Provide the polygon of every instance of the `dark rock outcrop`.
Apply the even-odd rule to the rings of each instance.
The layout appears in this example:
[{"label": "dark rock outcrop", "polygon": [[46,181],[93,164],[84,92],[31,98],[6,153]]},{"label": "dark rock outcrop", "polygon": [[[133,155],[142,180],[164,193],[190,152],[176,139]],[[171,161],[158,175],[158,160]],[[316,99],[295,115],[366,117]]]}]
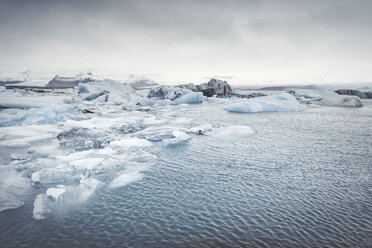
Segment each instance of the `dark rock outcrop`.
[{"label": "dark rock outcrop", "polygon": [[199,90],[196,85],[195,85],[192,83],[188,84],[180,85],[179,87],[184,89],[188,89],[194,92],[199,92]]},{"label": "dark rock outcrop", "polygon": [[195,92],[202,92],[204,96],[211,97],[215,95],[219,96],[220,97],[228,97],[233,95],[233,91],[230,85],[225,81],[220,80],[212,78],[208,83],[198,85],[191,84],[193,83],[181,85],[178,87],[188,89]]},{"label": "dark rock outcrop", "polygon": [[232,95],[233,91],[230,85],[225,81],[220,80],[212,78],[208,83],[202,84],[197,86],[198,90],[203,93],[204,96],[206,96],[210,97],[214,95],[226,97],[228,97]]},{"label": "dark rock outcrop", "polygon": [[365,91],[367,92],[357,90],[345,89],[338,89],[340,90],[336,90],[335,92],[340,95],[344,95],[357,96],[361,99],[372,99],[372,91]]}]

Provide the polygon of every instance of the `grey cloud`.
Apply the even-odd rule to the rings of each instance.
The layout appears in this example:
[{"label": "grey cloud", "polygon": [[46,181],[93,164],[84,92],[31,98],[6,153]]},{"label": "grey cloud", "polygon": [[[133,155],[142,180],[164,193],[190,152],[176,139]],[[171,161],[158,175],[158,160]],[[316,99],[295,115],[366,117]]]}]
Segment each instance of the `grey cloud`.
[{"label": "grey cloud", "polygon": [[[268,75],[263,73],[265,67],[268,72],[275,66],[272,76],[290,77],[294,68],[305,75],[315,74],[320,77],[332,78],[331,72],[324,73],[317,64],[340,66],[341,62],[368,65],[362,72],[357,68],[355,73],[366,78],[372,77],[367,71],[369,63],[361,54],[372,55],[369,45],[372,41],[372,18],[370,14],[372,10],[372,2],[365,0],[315,0],[311,1],[299,0],[191,0],[187,1],[173,0],[133,0],[121,1],[81,0],[72,1],[28,0],[0,0],[0,67],[35,66],[46,67],[53,62],[63,65],[68,61],[75,61],[81,65],[93,66],[99,63],[108,64],[112,61],[126,67],[164,71],[173,69],[178,72],[189,73],[190,68],[202,70],[207,74],[222,74],[219,70],[249,76],[256,78]],[[299,63],[308,69],[297,68]],[[183,71],[181,67],[189,68]]]}]

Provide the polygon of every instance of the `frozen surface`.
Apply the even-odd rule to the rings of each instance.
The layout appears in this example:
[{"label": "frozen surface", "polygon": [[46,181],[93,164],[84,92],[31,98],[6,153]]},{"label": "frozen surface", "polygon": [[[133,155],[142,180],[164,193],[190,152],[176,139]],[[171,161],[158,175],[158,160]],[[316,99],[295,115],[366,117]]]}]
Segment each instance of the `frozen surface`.
[{"label": "frozen surface", "polygon": [[287,93],[282,94],[274,95],[255,98],[249,99],[241,99],[230,101],[223,105],[223,109],[227,110],[231,112],[251,113],[262,112],[285,112],[300,111],[306,108],[298,102],[293,96]]},{"label": "frozen surface", "polygon": [[[356,107],[357,99],[346,101],[329,91],[297,90],[292,94],[273,92],[271,96],[252,99],[224,98],[204,98],[188,90],[179,95],[169,92],[170,99],[148,99],[128,85],[108,80],[102,84],[86,83],[76,89],[36,93],[36,92],[0,90],[1,95],[14,100],[17,108],[1,109],[0,115],[0,238],[4,247],[32,246],[37,247],[77,246],[152,247],[154,243],[164,247],[236,246],[241,247],[275,246],[280,247],[362,247],[371,244],[372,231],[371,202],[371,139],[372,101],[363,99],[361,108],[348,108],[348,103]],[[203,100],[202,104],[189,104]]]}]

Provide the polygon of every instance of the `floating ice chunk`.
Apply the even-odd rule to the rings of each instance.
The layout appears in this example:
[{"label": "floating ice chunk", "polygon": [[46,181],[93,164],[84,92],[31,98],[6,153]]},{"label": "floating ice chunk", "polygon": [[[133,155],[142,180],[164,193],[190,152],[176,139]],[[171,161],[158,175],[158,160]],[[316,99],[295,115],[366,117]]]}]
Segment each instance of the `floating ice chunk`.
[{"label": "floating ice chunk", "polygon": [[61,188],[50,188],[46,191],[46,195],[55,198],[53,199],[57,201],[60,196],[67,191],[65,190],[67,189]]},{"label": "floating ice chunk", "polygon": [[78,120],[67,120],[64,125],[64,127],[77,128],[96,129],[101,130],[105,130],[116,129],[120,128],[125,124],[132,124],[136,122],[137,118],[135,117],[130,118],[126,117],[127,118],[112,118],[98,117],[94,117],[89,119],[77,121]]},{"label": "floating ice chunk", "polygon": [[105,79],[100,82],[92,82],[84,84],[79,84],[77,91],[78,91],[78,94],[82,95],[85,100],[92,101],[92,100],[97,101],[102,101],[111,103],[116,104],[137,105],[150,105],[154,103],[150,100],[146,99],[143,97],[136,94],[134,89],[130,85],[117,82],[109,79]]},{"label": "floating ice chunk", "polygon": [[199,92],[194,92],[186,94],[185,94],[175,99],[174,102],[177,104],[195,104],[202,103],[203,101],[203,93]]},{"label": "floating ice chunk", "polygon": [[182,125],[187,125],[192,123],[192,119],[187,118],[183,117],[179,118],[178,118],[170,122],[173,124]]},{"label": "floating ice chunk", "polygon": [[204,124],[206,125],[202,125],[191,128],[190,131],[193,133],[199,134],[203,134],[212,130],[212,125],[210,124]]},{"label": "floating ice chunk", "polygon": [[51,134],[44,134],[40,135],[37,135],[29,137],[17,139],[12,139],[14,140],[8,141],[8,140],[0,142],[1,145],[6,145],[10,147],[22,148],[29,147],[31,142],[34,142],[49,139],[53,138],[55,137]]},{"label": "floating ice chunk", "polygon": [[156,117],[148,117],[150,118],[146,118],[143,120],[143,124],[146,125],[154,125],[161,124],[165,123],[165,120],[161,119],[163,120],[156,119]]},{"label": "floating ice chunk", "polygon": [[79,186],[68,186],[53,188],[48,189],[46,193],[37,195],[34,202],[33,219],[38,220],[45,219],[53,210],[59,207],[63,208],[72,205],[81,203],[86,201],[99,187],[103,185],[103,183],[95,179],[91,178],[81,178]]},{"label": "floating ice chunk", "polygon": [[172,133],[174,137],[174,138],[164,140],[164,144],[168,146],[176,145],[184,143],[189,140],[191,139],[191,137],[185,133],[180,131],[173,131]]},{"label": "floating ice chunk", "polygon": [[[55,123],[64,120],[72,114],[75,110],[68,106],[62,104],[60,105],[50,105],[40,108],[33,108],[25,110],[23,109],[16,110],[12,109],[6,109],[2,111],[2,115],[0,119],[0,126],[16,125],[35,124],[46,124]],[[37,101],[37,99],[34,100]]]},{"label": "floating ice chunk", "polygon": [[340,95],[332,91],[325,91],[303,90],[296,90],[294,93],[298,99],[308,104],[317,104],[325,106],[329,106],[350,107],[359,107],[363,106],[363,104],[361,100],[358,96],[354,96]]},{"label": "floating ice chunk", "polygon": [[160,86],[156,88],[149,91],[148,96],[150,98],[162,100],[160,99],[168,99],[173,100],[183,95],[187,94],[192,93],[192,91],[188,89],[178,87]]},{"label": "floating ice chunk", "polygon": [[69,155],[59,156],[54,156],[57,158],[61,160],[67,161],[71,161],[81,159],[86,157],[86,156],[90,155],[95,151],[93,150],[88,150],[84,151],[78,152],[67,154]]},{"label": "floating ice chunk", "polygon": [[284,112],[301,111],[306,108],[298,102],[295,97],[287,93],[283,93],[283,94],[267,96],[255,98],[247,99],[239,99],[228,102],[222,106],[222,108],[231,112],[249,113],[266,112]]},{"label": "floating ice chunk", "polygon": [[78,191],[79,190],[75,196],[76,197],[80,200],[78,201],[85,201],[95,192],[97,188],[98,188],[105,184],[104,183],[100,181],[93,178],[82,178],[78,187]]},{"label": "floating ice chunk", "polygon": [[125,138],[111,142],[110,145],[115,147],[126,148],[132,148],[147,147],[152,146],[152,143],[149,141],[145,139],[140,139],[136,137],[131,137],[133,138]]},{"label": "floating ice chunk", "polygon": [[112,188],[117,188],[122,187],[126,185],[142,179],[143,178],[143,174],[142,174],[137,171],[135,172],[123,174],[116,178],[111,182],[109,186]]},{"label": "floating ice chunk", "polygon": [[328,95],[322,95],[318,102],[322,105],[331,106],[351,107],[362,107],[363,105],[362,101],[361,100],[358,96],[351,96],[335,95],[331,96],[330,94]]},{"label": "floating ice chunk", "polygon": [[70,162],[70,166],[71,165],[76,169],[80,170],[85,169],[92,169],[96,167],[103,162],[104,158],[84,158],[86,159],[75,160]]},{"label": "floating ice chunk", "polygon": [[53,154],[57,154],[60,153],[58,140],[54,139],[45,142],[44,141],[42,145],[37,145],[33,146],[33,144],[29,149],[29,153],[32,153],[34,157],[47,157],[55,155]]},{"label": "floating ice chunk", "polygon": [[86,128],[74,128],[70,130],[65,132],[60,133],[57,137],[62,147],[67,148],[73,149],[78,151],[81,150],[85,150],[95,148],[103,148],[106,143],[109,141],[105,140],[106,136],[100,135],[97,131],[88,129]]},{"label": "floating ice chunk", "polygon": [[232,139],[241,138],[249,136],[255,132],[249,127],[247,126],[228,126],[226,127],[218,128],[213,131],[212,130],[212,135],[219,138],[228,139]]},{"label": "floating ice chunk", "polygon": [[12,160],[25,160],[27,159],[27,155],[26,154],[12,153],[11,152],[11,156],[10,154]]},{"label": "floating ice chunk", "polygon": [[4,210],[18,208],[24,205],[22,199],[25,193],[30,187],[29,181],[11,168],[12,167],[1,166],[0,169],[0,212]]},{"label": "floating ice chunk", "polygon": [[185,132],[189,131],[185,128],[181,128],[174,126],[153,126],[145,129],[134,134],[140,138],[144,138],[151,141],[161,141],[165,139],[167,139],[174,138],[173,131],[180,131]]},{"label": "floating ice chunk", "polygon": [[75,179],[75,172],[69,169],[55,168],[46,168],[39,171],[35,172],[31,175],[31,179],[35,182],[46,183],[61,183],[66,181]]},{"label": "floating ice chunk", "polygon": [[39,96],[19,95],[12,93],[8,93],[10,94],[2,94],[0,98],[0,106],[10,108],[28,109],[33,108],[44,108],[52,106],[56,108],[60,107],[60,106],[70,102],[71,98],[70,97],[58,96],[45,96],[41,97]]},{"label": "floating ice chunk", "polygon": [[62,130],[53,125],[48,124],[46,125],[27,125],[17,126],[1,127],[0,130],[0,139],[7,139],[11,138],[12,139],[22,137],[28,137],[37,136],[48,133],[48,134],[52,134],[53,136],[61,132],[62,132]]},{"label": "floating ice chunk", "polygon": [[14,209],[22,207],[24,204],[24,202],[20,200],[15,199],[12,195],[9,195],[5,197],[7,198],[0,197],[0,212],[6,210],[10,209]]},{"label": "floating ice chunk", "polygon": [[50,200],[49,200],[47,195],[45,194],[38,194],[35,199],[34,203],[33,218],[36,220],[41,220],[46,218],[46,216],[50,211],[49,204],[50,206]]}]

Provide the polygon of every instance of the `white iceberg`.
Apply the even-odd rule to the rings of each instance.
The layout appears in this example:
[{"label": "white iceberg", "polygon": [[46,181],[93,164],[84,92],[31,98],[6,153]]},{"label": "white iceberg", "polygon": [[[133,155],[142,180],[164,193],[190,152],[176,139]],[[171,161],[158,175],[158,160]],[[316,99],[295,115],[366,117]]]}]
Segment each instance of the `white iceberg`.
[{"label": "white iceberg", "polygon": [[282,94],[274,95],[255,98],[247,99],[239,99],[228,102],[222,106],[222,108],[231,112],[247,113],[268,112],[284,112],[301,111],[306,108],[298,102],[295,97],[287,93]]},{"label": "white iceberg", "polygon": [[296,90],[294,93],[297,98],[302,102],[308,104],[313,104],[325,106],[351,107],[362,107],[363,103],[359,97],[357,96],[340,95],[332,91],[326,90],[321,91],[309,90]]}]

